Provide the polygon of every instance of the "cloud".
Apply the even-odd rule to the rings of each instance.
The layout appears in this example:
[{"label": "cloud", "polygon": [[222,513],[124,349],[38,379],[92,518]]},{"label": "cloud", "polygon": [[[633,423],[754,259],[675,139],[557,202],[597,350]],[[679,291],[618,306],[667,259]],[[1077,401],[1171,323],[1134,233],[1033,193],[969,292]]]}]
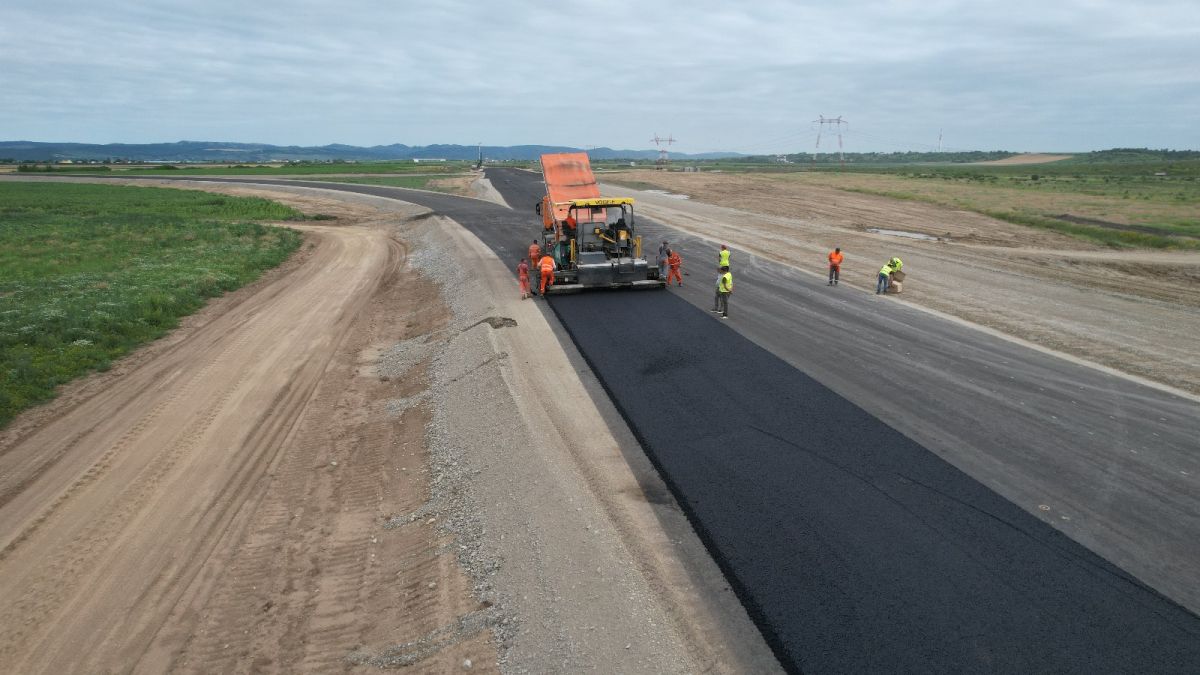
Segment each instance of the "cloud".
[{"label": "cloud", "polygon": [[810,121],[820,114],[846,116],[859,150],[920,148],[944,128],[954,147],[1081,150],[1122,145],[1200,147],[1194,111],[1200,95],[1200,6],[1193,2],[922,2],[803,3],[767,0],[745,7],[707,0],[687,2],[342,2],[70,2],[7,2],[0,13],[0,90],[5,92],[0,134],[9,139],[141,142],[198,139],[307,144],[474,142],[646,147],[652,133],[675,133],[682,151],[716,150],[797,151],[814,141]]}]

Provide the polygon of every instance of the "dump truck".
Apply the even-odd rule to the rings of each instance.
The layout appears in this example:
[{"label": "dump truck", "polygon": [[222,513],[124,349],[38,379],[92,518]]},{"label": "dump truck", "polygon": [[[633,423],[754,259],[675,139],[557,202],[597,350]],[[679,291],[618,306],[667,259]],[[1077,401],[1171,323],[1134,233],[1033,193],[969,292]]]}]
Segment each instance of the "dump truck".
[{"label": "dump truck", "polygon": [[636,232],[632,198],[601,198],[587,153],[559,153],[541,155],[546,194],[534,209],[542,221],[542,250],[556,258],[555,282],[546,292],[567,293],[596,288],[662,288],[665,284],[656,265],[650,265],[643,256],[641,236]]}]

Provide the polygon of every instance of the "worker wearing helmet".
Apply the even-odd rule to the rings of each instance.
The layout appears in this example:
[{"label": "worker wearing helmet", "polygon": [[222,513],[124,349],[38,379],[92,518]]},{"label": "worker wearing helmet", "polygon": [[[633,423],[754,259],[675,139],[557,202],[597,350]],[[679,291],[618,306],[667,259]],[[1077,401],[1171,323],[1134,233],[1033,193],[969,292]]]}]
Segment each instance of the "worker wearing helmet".
[{"label": "worker wearing helmet", "polygon": [[901,271],[903,264],[902,260],[897,257],[892,257],[888,264],[892,267],[893,271]]},{"label": "worker wearing helmet", "polygon": [[547,254],[542,257],[539,263],[540,274],[541,278],[540,289],[541,294],[544,296],[547,286],[553,284],[554,280],[555,262],[553,256]]}]

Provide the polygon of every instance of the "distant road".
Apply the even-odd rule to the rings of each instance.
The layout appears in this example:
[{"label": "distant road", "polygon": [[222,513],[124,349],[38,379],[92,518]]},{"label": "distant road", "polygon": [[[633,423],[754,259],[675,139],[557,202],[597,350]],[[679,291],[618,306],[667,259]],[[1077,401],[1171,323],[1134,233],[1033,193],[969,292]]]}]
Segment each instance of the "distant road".
[{"label": "distant road", "polygon": [[[1200,500],[1196,402],[1046,354],[872,295],[838,288],[734,250],[736,286],[730,322],[718,321],[706,311],[713,281],[703,262],[713,246],[670,230],[692,271],[682,292],[596,293],[555,298],[550,303],[671,488],[786,668],[808,672],[1200,672],[1200,618],[1137,580],[1195,609],[1200,603]],[[394,197],[427,206],[470,228],[506,261],[520,258],[537,228],[531,209],[541,191],[536,175],[512,170],[488,170],[494,184],[516,210],[447,195],[375,186],[265,180],[243,182],[295,184]],[[642,220],[648,239],[665,232]]]}]

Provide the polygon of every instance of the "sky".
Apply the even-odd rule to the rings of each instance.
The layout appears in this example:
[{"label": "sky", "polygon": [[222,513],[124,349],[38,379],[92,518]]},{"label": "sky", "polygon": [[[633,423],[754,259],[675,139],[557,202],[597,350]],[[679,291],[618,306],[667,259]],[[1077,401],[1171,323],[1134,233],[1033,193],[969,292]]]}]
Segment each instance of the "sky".
[{"label": "sky", "polygon": [[[815,151],[820,117],[842,117],[842,146],[849,152],[937,150],[970,150],[1077,152],[1118,147],[1200,149],[1200,0],[810,1],[526,0],[339,0],[187,0],[5,0],[0,6],[0,140],[106,143],[151,143],[193,140],[305,145],[531,144],[646,149],[655,135],[677,139],[670,150],[689,153],[723,151],[758,154]],[[837,150],[834,126],[824,126],[819,151]]]}]

